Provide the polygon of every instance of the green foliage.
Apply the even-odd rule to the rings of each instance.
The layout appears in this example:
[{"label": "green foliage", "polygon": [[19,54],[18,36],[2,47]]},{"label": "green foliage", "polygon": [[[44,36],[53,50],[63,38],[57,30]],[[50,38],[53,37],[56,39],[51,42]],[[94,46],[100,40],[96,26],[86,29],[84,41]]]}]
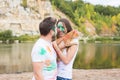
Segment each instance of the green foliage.
[{"label": "green foliage", "polygon": [[120,41],[120,37],[113,37],[113,40],[116,41]]},{"label": "green foliage", "polygon": [[103,15],[111,16],[116,15],[119,13],[120,13],[120,8],[118,8],[110,6],[105,7],[101,5],[96,5],[95,7],[95,11]]},{"label": "green foliage", "polygon": [[15,41],[13,40],[26,41],[33,41],[39,38],[39,36],[37,35],[30,35],[32,36],[25,34],[27,35],[22,35],[18,37],[12,35],[12,31],[11,30],[8,30],[0,32],[0,40],[2,40],[4,44],[5,43],[6,43],[7,40],[9,40],[9,43],[13,43]]},{"label": "green foliage", "polygon": [[12,31],[11,30],[8,30],[0,32],[0,40],[5,41],[8,39],[11,39],[12,37]]},{"label": "green foliage", "polygon": [[116,17],[117,25],[119,25],[120,27],[120,12]]},{"label": "green foliage", "polygon": [[73,14],[72,7],[71,8],[70,3],[66,4],[65,5],[66,2],[61,0],[61,3],[59,7],[61,11],[65,13],[67,15],[69,15],[69,17],[73,18]]},{"label": "green foliage", "polygon": [[39,36],[38,35],[34,36],[32,36],[25,34],[26,35],[22,35],[19,37],[17,38],[21,41],[33,41],[39,38]]},{"label": "green foliage", "polygon": [[80,31],[85,34],[84,35],[84,36],[88,36],[88,32],[86,31],[86,27],[85,26],[81,26],[80,30],[81,29]]},{"label": "green foliage", "polygon": [[96,33],[99,35],[101,33],[102,29],[102,23],[103,22],[99,21],[98,22],[97,21],[95,25]]},{"label": "green foliage", "polygon": [[90,4],[86,4],[85,6],[86,10],[84,11],[86,11],[86,15],[87,19],[89,19],[90,20],[92,15],[94,14],[94,6]]},{"label": "green foliage", "polygon": [[99,37],[94,40],[98,41],[102,41],[111,40],[111,37]]},{"label": "green foliage", "polygon": [[81,0],[77,0],[73,2],[72,1],[58,0],[50,0],[55,7],[56,5],[56,8],[60,10],[64,13],[78,26],[78,30],[84,30],[81,32],[85,32],[83,33],[89,35],[85,30],[81,25],[84,24],[85,21],[88,20],[90,20],[88,21],[93,23],[91,24],[94,24],[95,29],[96,27],[96,32],[98,35],[101,34],[102,30],[107,27],[109,29],[107,30],[112,30],[112,26],[114,25],[117,26],[117,33],[116,31],[115,35],[119,35],[120,37],[120,14],[119,16],[120,11],[120,7],[105,6],[97,5],[95,6],[91,4],[85,3]]}]

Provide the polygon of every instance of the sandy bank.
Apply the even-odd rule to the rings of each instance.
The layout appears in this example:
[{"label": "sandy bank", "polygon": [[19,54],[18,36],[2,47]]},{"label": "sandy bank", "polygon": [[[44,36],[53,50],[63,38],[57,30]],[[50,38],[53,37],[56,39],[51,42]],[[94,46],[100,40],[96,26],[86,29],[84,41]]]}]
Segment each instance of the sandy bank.
[{"label": "sandy bank", "polygon": [[[73,72],[73,80],[120,80],[120,69],[93,69],[87,70],[81,69],[77,70],[79,69],[74,69]],[[31,80],[32,76],[32,72],[25,72],[25,73],[11,74],[0,74],[0,80]]]}]

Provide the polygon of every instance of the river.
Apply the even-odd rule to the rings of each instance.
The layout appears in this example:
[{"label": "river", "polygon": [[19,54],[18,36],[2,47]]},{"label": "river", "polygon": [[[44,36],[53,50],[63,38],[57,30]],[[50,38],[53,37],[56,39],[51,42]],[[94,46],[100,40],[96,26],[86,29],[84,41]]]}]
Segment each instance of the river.
[{"label": "river", "polygon": [[[99,43],[80,43],[79,48],[78,55],[77,53],[76,59],[74,64],[74,68],[82,68],[86,69],[97,68],[120,68],[120,44],[114,43],[108,43],[110,44],[106,43],[107,44]],[[10,44],[0,44],[0,73],[12,73],[27,72],[32,71],[31,60],[31,51],[34,44],[35,43],[29,42],[25,42],[27,43]]]}]

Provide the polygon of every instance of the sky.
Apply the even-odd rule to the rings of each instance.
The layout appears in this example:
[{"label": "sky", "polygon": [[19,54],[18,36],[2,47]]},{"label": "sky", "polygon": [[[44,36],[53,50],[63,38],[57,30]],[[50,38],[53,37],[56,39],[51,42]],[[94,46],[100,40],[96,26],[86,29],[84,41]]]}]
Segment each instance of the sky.
[{"label": "sky", "polygon": [[98,4],[104,5],[105,6],[109,5],[117,7],[120,6],[120,0],[84,0],[82,1],[88,2],[95,5]]}]

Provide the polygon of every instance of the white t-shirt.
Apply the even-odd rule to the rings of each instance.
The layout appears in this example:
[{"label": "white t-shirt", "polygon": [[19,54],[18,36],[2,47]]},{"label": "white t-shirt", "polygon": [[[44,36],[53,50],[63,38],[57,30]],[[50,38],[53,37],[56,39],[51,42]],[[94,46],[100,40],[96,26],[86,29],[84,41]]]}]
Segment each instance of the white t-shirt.
[{"label": "white t-shirt", "polygon": [[[75,53],[73,58],[72,59],[69,64],[65,65],[67,64],[65,64],[61,61],[60,61],[56,64],[58,64],[58,72],[57,76],[65,78],[72,79],[72,71],[73,63],[77,53],[79,45],[79,43],[78,39],[74,39],[73,38],[72,43],[76,43],[78,46]],[[63,52],[64,55],[68,54],[67,53],[67,49],[64,49]]]},{"label": "white t-shirt", "polygon": [[[44,77],[44,80],[56,80],[57,72],[57,68],[56,57],[56,53],[52,46],[52,43],[40,38],[35,44],[32,50],[31,56],[32,58],[32,62],[44,62],[43,70],[42,73]],[[34,75],[32,80],[35,80]]]}]

